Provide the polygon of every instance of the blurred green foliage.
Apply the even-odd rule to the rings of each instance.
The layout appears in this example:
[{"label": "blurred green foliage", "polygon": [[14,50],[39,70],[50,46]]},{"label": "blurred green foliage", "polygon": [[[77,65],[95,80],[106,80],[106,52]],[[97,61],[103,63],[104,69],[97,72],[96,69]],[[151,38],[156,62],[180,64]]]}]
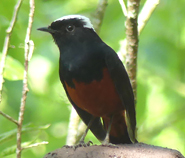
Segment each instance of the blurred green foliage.
[{"label": "blurred green foliage", "polygon": [[[138,140],[145,143],[176,149],[185,154],[185,56],[185,17],[184,0],[161,0],[161,2],[153,14],[140,36],[137,79],[138,83],[137,108],[137,116]],[[77,0],[35,0],[35,14],[31,38],[34,42],[35,46],[35,50],[32,58],[29,64],[29,92],[27,98],[24,125],[31,123],[33,124],[24,127],[27,129],[33,128],[24,133],[22,142],[28,142],[32,143],[36,142],[49,141],[49,145],[43,145],[23,151],[23,157],[29,158],[36,157],[42,157],[48,152],[65,145],[70,109],[70,105],[67,99],[59,79],[58,72],[58,64],[59,52],[50,35],[35,30],[40,27],[49,25],[54,20],[64,15],[73,14],[82,14],[90,17],[97,7],[98,0]],[[0,106],[1,110],[17,120],[22,92],[22,80],[24,60],[24,41],[28,21],[29,7],[29,0],[23,2],[11,40],[11,48],[9,49],[5,74],[5,81],[3,89],[3,100]],[[119,42],[125,38],[125,26],[124,28],[125,19],[123,15],[118,1],[110,0],[106,12],[102,27],[100,33],[101,38],[117,52],[120,47]],[[6,1],[8,0],[1,0],[0,4],[0,47],[2,51],[5,35],[5,31],[9,25],[16,0]],[[0,158],[2,155],[2,151],[15,145],[16,141],[15,133],[9,133],[17,127],[0,115],[0,140],[5,136],[4,141],[0,141]],[[86,140],[92,140],[96,143],[99,143],[90,132]],[[48,124],[51,124],[49,128],[41,128]],[[141,0],[141,9],[145,1]],[[6,157],[11,158],[15,157],[15,154]]]}]

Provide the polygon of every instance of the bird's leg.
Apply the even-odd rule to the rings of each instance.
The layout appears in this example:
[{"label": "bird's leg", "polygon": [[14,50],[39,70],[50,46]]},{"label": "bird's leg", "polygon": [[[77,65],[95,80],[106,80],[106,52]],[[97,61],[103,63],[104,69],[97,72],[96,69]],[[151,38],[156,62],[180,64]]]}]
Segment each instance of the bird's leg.
[{"label": "bird's leg", "polygon": [[90,146],[90,144],[93,144],[92,141],[88,141],[86,144],[85,141],[84,141],[89,129],[90,129],[91,126],[95,118],[96,117],[92,117],[88,124],[87,128],[86,129],[79,142],[76,146],[75,144],[75,148],[82,146],[87,147],[85,146]]},{"label": "bird's leg", "polygon": [[102,145],[109,145],[109,136],[111,128],[111,126],[113,122],[114,115],[112,115],[110,121],[108,125],[106,136],[103,142],[102,141]]},{"label": "bird's leg", "polygon": [[88,124],[88,125],[85,131],[80,140],[80,142],[84,142],[86,136],[88,132],[88,131],[90,128],[95,118],[96,117],[92,117]]}]

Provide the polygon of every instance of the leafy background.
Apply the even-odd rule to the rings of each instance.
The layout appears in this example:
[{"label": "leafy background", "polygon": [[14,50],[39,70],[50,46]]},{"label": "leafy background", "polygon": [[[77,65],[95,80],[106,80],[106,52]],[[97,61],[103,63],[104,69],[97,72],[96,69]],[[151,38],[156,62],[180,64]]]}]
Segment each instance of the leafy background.
[{"label": "leafy background", "polygon": [[[184,0],[162,0],[150,19],[140,36],[138,59],[138,65],[137,82],[138,80],[137,115],[138,140],[145,143],[155,145],[176,149],[185,155],[185,56],[185,17]],[[86,0],[36,0],[35,14],[31,38],[34,42],[35,46],[35,50],[29,65],[29,91],[27,99],[24,121],[24,125],[23,142],[29,143],[45,141],[49,141],[49,144],[36,147],[23,151],[23,157],[32,158],[42,157],[48,152],[61,147],[65,145],[69,116],[71,107],[66,97],[58,76],[58,61],[59,55],[58,50],[50,35],[35,30],[40,27],[49,25],[54,20],[62,16],[70,14],[82,14],[90,17],[96,9],[98,1],[92,0],[84,1]],[[21,98],[24,58],[24,41],[28,21],[29,7],[28,0],[23,2],[21,9],[18,16],[18,20],[12,35],[11,42],[11,48],[9,49],[5,74],[4,73],[5,81],[3,89],[3,100],[0,106],[1,110],[17,120]],[[100,33],[101,38],[117,52],[120,47],[120,41],[125,38],[125,19],[123,15],[118,1],[110,0],[107,8]],[[16,143],[16,126],[0,115],[0,156],[14,152],[13,147]],[[0,47],[2,51],[5,35],[5,31],[9,25],[16,1],[1,0],[0,4]],[[95,143],[99,143],[90,132],[86,139],[91,140]],[[6,157],[11,158],[15,157],[15,153]],[[145,1],[141,0],[141,9]]]}]

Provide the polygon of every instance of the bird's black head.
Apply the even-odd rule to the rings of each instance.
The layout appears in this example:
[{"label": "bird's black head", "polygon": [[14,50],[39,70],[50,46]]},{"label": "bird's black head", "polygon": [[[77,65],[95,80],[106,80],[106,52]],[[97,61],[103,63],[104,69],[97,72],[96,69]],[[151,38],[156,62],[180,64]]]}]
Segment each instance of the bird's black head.
[{"label": "bird's black head", "polygon": [[[53,37],[56,43],[59,47],[63,45],[71,43],[74,40],[82,42],[84,42],[82,41],[88,38],[89,38],[88,35],[96,33],[95,32],[93,26],[88,18],[84,16],[78,15],[69,15],[58,19],[51,23],[51,25],[47,27],[40,28],[37,30],[44,31],[50,33]],[[87,38],[85,37],[87,36]]]}]

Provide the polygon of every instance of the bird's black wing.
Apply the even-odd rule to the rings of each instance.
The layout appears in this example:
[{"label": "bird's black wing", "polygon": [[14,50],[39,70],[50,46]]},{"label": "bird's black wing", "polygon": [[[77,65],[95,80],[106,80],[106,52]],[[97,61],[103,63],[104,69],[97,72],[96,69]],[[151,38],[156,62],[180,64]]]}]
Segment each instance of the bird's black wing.
[{"label": "bird's black wing", "polygon": [[137,141],[135,137],[136,121],[135,104],[134,100],[134,96],[130,81],[127,73],[123,64],[113,49],[106,45],[104,45],[102,50],[104,50],[105,57],[105,61],[110,74],[115,86],[123,105],[126,110],[126,120],[127,128],[129,135],[130,138],[133,143]]}]

